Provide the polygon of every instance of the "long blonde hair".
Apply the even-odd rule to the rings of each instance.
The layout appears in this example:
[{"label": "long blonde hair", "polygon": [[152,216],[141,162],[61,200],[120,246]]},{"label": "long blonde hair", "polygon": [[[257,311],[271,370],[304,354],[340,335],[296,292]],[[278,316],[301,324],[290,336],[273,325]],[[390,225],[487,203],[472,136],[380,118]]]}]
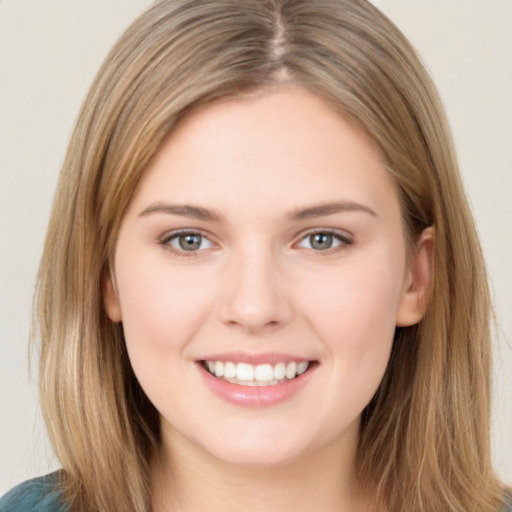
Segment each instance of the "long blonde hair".
[{"label": "long blonde hair", "polygon": [[500,508],[502,489],[492,470],[489,445],[490,305],[484,265],[473,222],[462,187],[447,122],[434,85],[408,41],[389,20],[366,0],[165,0],[156,3],[129,27],[105,60],[84,103],[65,158],[48,229],[36,294],[36,320],[41,341],[40,391],[43,411],[53,446],[63,466],[60,485],[74,512],[90,510],[144,512],[150,505],[149,466],[161,443],[158,414],[139,386],[127,359],[121,326],[109,321],[103,303],[104,278],[109,269],[120,222],[144,169],[180,120],[206,103],[283,83],[304,86],[322,97],[347,118],[358,124],[381,146],[399,189],[406,234],[410,248],[424,227],[435,225],[435,280],[426,316],[418,326],[397,329],[390,363],[379,390],[363,413],[357,462],[360,483],[381,507],[391,512],[410,511],[492,512]]}]

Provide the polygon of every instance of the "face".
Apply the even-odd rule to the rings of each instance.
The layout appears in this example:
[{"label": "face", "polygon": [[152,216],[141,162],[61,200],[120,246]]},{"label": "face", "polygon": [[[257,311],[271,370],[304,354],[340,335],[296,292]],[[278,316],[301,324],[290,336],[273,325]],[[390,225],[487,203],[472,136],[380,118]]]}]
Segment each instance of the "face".
[{"label": "face", "polygon": [[110,319],[122,322],[130,360],[140,384],[161,415],[164,443],[171,452],[185,442],[211,457],[233,464],[276,467],[337,445],[355,445],[360,415],[378,388],[388,362],[396,325],[413,324],[422,317],[415,269],[407,265],[398,194],[377,146],[315,95],[299,88],[289,88],[211,105],[192,115],[174,132],[152,162],[137,188],[120,229],[114,260],[114,280],[107,283],[105,301]]}]

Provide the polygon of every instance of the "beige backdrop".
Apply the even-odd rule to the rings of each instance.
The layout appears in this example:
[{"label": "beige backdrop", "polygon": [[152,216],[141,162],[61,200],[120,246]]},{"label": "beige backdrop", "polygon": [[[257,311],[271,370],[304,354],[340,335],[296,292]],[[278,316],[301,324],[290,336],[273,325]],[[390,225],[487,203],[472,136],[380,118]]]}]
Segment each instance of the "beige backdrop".
[{"label": "beige backdrop", "polygon": [[[56,467],[37,410],[35,376],[30,382],[27,373],[27,341],[32,288],[57,174],[80,103],[103,57],[122,30],[151,1],[145,0],[0,0],[0,384],[0,494],[19,481]],[[496,367],[493,436],[497,469],[508,482],[512,480],[512,179],[512,0],[375,0],[416,45],[435,78],[445,102],[454,132],[467,189],[476,215],[493,282],[499,325],[496,341]]]}]

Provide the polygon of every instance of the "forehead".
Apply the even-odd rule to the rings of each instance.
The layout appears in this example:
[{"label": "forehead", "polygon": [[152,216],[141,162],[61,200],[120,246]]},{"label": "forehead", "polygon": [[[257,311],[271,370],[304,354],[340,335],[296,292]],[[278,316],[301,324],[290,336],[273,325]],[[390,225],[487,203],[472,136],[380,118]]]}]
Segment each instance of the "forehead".
[{"label": "forehead", "polygon": [[298,203],[343,199],[379,203],[381,197],[391,194],[397,203],[394,182],[385,168],[384,158],[377,144],[360,129],[350,123],[321,98],[304,89],[287,87],[283,89],[268,91],[249,97],[226,100],[209,105],[193,113],[180,124],[151,162],[135,193],[133,203],[161,200],[190,201],[226,209],[261,205],[291,207]]}]

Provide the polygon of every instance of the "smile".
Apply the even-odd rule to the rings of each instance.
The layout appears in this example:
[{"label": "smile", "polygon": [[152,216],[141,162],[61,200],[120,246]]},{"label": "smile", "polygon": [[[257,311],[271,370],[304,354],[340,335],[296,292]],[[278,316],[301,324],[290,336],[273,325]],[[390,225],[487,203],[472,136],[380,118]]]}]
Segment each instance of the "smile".
[{"label": "smile", "polygon": [[247,363],[227,361],[217,361],[210,360],[202,362],[203,366],[210,374],[219,379],[235,384],[246,386],[271,386],[295,379],[307,371],[311,363],[306,361],[298,362],[280,362],[276,364],[264,364],[254,365]]}]

